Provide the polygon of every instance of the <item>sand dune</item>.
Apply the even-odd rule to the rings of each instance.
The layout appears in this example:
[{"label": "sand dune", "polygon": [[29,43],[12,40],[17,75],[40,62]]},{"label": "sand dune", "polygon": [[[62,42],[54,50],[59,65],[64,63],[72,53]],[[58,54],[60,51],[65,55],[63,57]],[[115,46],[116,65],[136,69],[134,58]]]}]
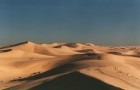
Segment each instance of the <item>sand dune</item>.
[{"label": "sand dune", "polygon": [[36,44],[29,41],[17,44],[8,46],[0,48],[0,89],[3,90],[125,90],[140,90],[140,57],[139,59],[140,51],[140,47],[134,47],[136,46],[131,47],[127,46],[127,47],[98,46],[90,43],[85,44],[75,43],[64,43],[42,44]]}]

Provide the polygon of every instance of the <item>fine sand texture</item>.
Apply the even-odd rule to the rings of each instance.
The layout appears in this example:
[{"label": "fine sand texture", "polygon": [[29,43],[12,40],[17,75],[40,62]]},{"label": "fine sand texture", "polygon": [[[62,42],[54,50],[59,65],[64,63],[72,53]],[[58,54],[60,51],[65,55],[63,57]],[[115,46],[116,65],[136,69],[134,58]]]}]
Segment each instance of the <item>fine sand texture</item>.
[{"label": "fine sand texture", "polygon": [[66,43],[38,44],[28,41],[0,48],[0,90],[140,90],[140,46],[98,46],[91,43],[82,44],[78,43]]}]

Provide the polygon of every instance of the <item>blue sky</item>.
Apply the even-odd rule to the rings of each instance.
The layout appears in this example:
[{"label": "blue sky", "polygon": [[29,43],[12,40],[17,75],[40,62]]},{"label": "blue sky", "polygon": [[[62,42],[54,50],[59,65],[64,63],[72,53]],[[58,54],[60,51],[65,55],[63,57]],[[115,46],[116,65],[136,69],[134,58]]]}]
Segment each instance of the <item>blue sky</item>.
[{"label": "blue sky", "polygon": [[84,43],[89,42],[94,43],[98,45],[140,45],[140,0],[0,0],[0,46],[11,44],[28,40],[31,41],[38,43],[42,43],[43,42],[47,43],[58,42],[79,42]]}]

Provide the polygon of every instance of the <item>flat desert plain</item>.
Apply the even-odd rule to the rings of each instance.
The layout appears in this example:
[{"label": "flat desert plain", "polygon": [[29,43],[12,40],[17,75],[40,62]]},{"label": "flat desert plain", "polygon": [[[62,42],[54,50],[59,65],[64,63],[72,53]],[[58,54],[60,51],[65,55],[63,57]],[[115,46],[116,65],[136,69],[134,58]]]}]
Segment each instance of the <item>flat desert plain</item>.
[{"label": "flat desert plain", "polygon": [[140,46],[100,46],[89,43],[84,44],[76,43],[68,43],[36,44],[32,42],[28,41],[0,48],[0,90],[140,90]]}]

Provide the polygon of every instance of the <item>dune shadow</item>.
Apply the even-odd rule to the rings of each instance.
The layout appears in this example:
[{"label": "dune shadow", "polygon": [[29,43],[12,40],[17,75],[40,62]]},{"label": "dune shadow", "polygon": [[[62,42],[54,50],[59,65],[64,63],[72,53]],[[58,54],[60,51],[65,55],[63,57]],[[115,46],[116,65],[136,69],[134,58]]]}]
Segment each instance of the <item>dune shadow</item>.
[{"label": "dune shadow", "polygon": [[122,53],[118,52],[108,52],[106,53],[117,55],[122,55]]},{"label": "dune shadow", "polygon": [[85,53],[93,53],[95,52],[91,49],[84,49],[82,50],[76,50],[76,52]]},{"label": "dune shadow", "polygon": [[136,57],[140,58],[140,53],[137,54],[139,55],[126,55],[119,52],[107,52],[107,53],[115,55],[123,56],[127,56]]},{"label": "dune shadow", "polygon": [[119,88],[118,88],[105,83],[94,78],[89,77],[78,72],[73,72],[75,73],[71,73],[57,78],[47,82],[45,82],[42,84],[38,86],[34,87],[28,90],[124,90]]},{"label": "dune shadow", "polygon": [[3,53],[12,51],[12,49],[3,49],[5,50],[0,50],[0,53]]},{"label": "dune shadow", "polygon": [[52,47],[55,48],[61,48],[62,46],[66,46],[71,48],[75,48],[78,47],[77,43],[65,43],[67,44],[63,44],[56,46]]},{"label": "dune shadow", "polygon": [[28,41],[24,41],[26,42],[23,42],[16,44],[6,46],[2,47],[0,47],[0,49],[12,47],[17,46],[19,45],[28,43]]}]

